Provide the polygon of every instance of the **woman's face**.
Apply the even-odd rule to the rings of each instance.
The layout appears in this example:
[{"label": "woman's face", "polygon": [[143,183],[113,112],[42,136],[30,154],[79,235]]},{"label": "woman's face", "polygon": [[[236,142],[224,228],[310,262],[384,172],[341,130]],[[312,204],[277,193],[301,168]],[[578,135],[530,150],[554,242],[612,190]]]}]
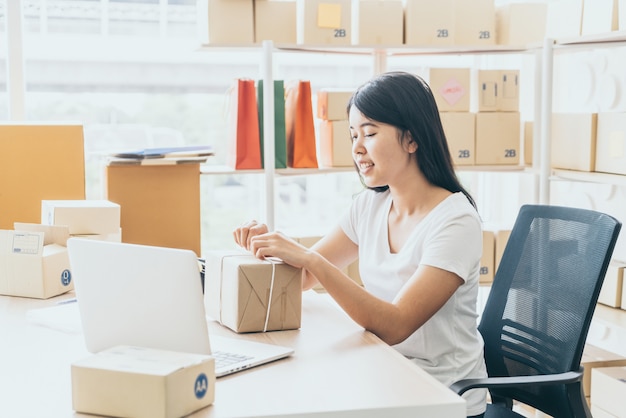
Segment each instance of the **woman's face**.
[{"label": "woman's face", "polygon": [[417,167],[412,157],[417,148],[417,144],[406,135],[401,142],[399,139],[402,132],[394,126],[377,122],[367,118],[353,105],[349,113],[350,134],[352,139],[352,150],[353,158],[365,183],[369,187],[391,186],[405,178],[407,166]]}]

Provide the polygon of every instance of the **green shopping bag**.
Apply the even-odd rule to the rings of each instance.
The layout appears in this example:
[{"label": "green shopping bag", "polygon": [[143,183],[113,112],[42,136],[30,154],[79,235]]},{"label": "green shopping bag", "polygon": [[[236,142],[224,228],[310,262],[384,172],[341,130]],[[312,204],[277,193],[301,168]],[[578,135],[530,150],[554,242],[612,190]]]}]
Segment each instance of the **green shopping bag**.
[{"label": "green shopping bag", "polygon": [[[284,84],[283,80],[274,80],[274,122],[275,140],[274,144],[275,154],[275,168],[287,168],[287,162],[285,112],[285,99]],[[264,164],[264,137],[263,80],[259,80],[257,84],[257,91],[259,115],[260,136],[261,156],[262,164]]]}]

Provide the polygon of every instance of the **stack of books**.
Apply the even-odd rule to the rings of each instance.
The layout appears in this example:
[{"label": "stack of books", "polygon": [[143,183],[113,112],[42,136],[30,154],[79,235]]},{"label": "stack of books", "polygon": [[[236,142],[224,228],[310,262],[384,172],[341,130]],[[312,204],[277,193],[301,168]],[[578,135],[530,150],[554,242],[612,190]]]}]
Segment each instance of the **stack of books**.
[{"label": "stack of books", "polygon": [[142,165],[163,165],[174,164],[197,163],[205,163],[209,156],[215,155],[212,146],[199,145],[201,146],[177,146],[171,147],[149,148],[129,151],[117,152],[110,155],[108,162],[111,165],[131,164]]}]

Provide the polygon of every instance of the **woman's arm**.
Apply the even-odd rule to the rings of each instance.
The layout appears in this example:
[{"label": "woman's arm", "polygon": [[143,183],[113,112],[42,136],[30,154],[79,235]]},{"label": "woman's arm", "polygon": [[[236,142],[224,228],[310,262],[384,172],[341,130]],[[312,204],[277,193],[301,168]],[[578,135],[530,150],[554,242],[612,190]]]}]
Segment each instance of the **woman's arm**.
[{"label": "woman's arm", "polygon": [[305,281],[308,286],[319,281],[329,293],[353,320],[391,345],[402,342],[420,327],[442,307],[454,292],[464,282],[456,274],[434,267],[420,266],[392,302],[387,302],[369,293],[341,271],[356,255],[356,246],[340,228],[336,228],[312,248],[308,249],[277,232],[258,235],[250,240],[250,250],[259,258],[274,256],[293,266],[304,268],[307,274]]}]

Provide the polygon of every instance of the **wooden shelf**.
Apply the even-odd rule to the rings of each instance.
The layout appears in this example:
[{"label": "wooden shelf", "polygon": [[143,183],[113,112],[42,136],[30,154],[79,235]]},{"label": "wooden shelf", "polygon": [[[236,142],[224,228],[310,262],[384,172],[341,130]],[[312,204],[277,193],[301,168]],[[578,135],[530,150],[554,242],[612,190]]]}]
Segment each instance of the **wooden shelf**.
[{"label": "wooden shelf", "polygon": [[550,180],[555,181],[563,180],[564,181],[570,181],[603,184],[610,184],[620,186],[626,186],[626,175],[613,174],[597,172],[589,172],[569,170],[559,169],[553,169]]}]

